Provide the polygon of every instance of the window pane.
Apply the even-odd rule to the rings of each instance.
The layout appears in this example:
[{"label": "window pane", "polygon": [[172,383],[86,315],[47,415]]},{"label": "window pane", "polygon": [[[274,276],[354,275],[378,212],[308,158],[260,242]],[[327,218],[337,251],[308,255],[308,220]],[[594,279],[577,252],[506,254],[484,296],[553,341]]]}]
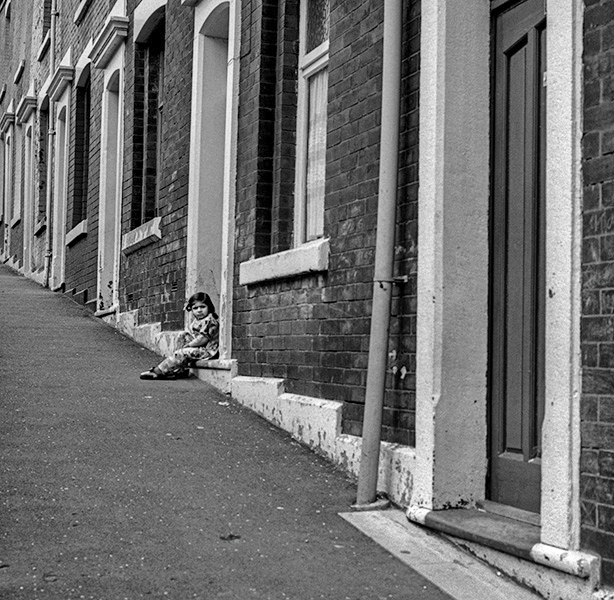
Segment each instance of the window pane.
[{"label": "window pane", "polygon": [[323,231],[325,183],[326,145],[327,119],[327,88],[328,76],[327,69],[323,69],[308,79],[308,97],[309,101],[308,118],[307,161],[306,186],[306,239],[311,240],[321,236]]},{"label": "window pane", "polygon": [[306,53],[308,53],[328,39],[329,35],[329,0],[307,0],[307,16]]}]

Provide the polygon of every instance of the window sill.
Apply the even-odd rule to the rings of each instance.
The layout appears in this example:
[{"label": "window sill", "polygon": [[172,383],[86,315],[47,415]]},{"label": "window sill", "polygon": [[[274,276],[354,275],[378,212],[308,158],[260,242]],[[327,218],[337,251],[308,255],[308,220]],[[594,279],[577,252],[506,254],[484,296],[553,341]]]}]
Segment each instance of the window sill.
[{"label": "window sill", "polygon": [[87,219],[84,219],[66,234],[65,244],[67,247],[72,245],[82,237],[87,234]]},{"label": "window sill", "polygon": [[46,221],[46,217],[43,217],[43,218],[36,222],[34,227],[33,234],[35,236],[40,236],[46,229],[47,222]]},{"label": "window sill", "polygon": [[81,0],[75,12],[73,21],[75,25],[79,25],[85,16],[89,8],[93,1],[94,0]]},{"label": "window sill", "polygon": [[122,252],[127,256],[143,247],[156,242],[162,239],[162,235],[160,226],[161,222],[161,217],[156,217],[133,230],[123,235],[122,240]]},{"label": "window sill", "polygon": [[328,267],[329,257],[329,238],[323,238],[308,243],[294,249],[247,261],[240,265],[239,285],[249,285],[266,281],[297,276],[310,273],[326,271]]},{"label": "window sill", "polygon": [[43,60],[50,46],[50,42],[51,40],[50,35],[50,31],[48,30],[42,42],[37,55],[37,61],[40,62]]}]

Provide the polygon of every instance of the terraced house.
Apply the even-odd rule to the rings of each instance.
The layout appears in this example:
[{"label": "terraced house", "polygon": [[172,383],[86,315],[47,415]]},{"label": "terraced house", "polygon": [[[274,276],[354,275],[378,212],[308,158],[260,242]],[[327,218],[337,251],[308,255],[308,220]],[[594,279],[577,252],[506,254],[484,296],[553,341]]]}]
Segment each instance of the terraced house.
[{"label": "terraced house", "polygon": [[72,297],[137,341],[163,354],[173,348],[184,325],[184,298],[202,289],[212,296],[221,316],[220,358],[193,371],[359,477],[357,508],[371,507],[382,490],[416,522],[451,535],[459,543],[548,598],[606,598],[614,582],[614,0],[87,0],[0,1],[0,224],[2,261],[41,284]]}]

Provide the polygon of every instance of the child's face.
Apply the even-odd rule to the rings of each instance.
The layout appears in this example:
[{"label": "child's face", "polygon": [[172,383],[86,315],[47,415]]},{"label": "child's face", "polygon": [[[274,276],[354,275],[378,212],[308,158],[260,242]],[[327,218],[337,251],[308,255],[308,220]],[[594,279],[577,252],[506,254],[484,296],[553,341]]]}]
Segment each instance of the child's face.
[{"label": "child's face", "polygon": [[209,313],[208,307],[205,303],[200,301],[196,301],[192,306],[192,312],[194,316],[197,320],[201,320],[206,317]]}]

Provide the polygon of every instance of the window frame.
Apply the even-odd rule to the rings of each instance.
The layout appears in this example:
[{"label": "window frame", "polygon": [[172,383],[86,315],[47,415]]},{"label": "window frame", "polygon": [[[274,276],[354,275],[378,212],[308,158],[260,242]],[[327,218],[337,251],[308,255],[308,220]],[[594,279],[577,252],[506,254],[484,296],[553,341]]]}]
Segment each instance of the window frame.
[{"label": "window frame", "polygon": [[[322,238],[324,234],[323,229],[313,237],[307,237],[307,171],[308,167],[309,119],[310,100],[309,93],[309,80],[321,71],[328,69],[329,57],[330,33],[325,41],[308,52],[305,52],[307,40],[308,0],[302,0],[300,6],[299,31],[299,47],[297,93],[297,135],[296,158],[295,193],[294,230],[294,247]],[[324,210],[324,202],[321,209]]]},{"label": "window frame", "polygon": [[[131,230],[137,229],[157,217],[159,213],[161,193],[162,149],[162,130],[164,95],[165,59],[167,50],[165,33],[166,23],[165,15],[163,14],[143,39],[137,40],[136,45],[144,68],[142,79],[143,95],[135,109],[135,116],[139,115],[144,130],[138,134],[140,145],[135,156],[142,165],[139,169],[140,186],[133,195],[131,217]],[[155,107],[151,107],[152,81],[151,74],[154,63],[156,64],[155,83],[157,87],[157,95]],[[147,183],[155,178],[154,184],[151,188]],[[147,191],[153,188],[153,193]],[[151,143],[153,137],[153,151]]]},{"label": "window frame", "polygon": [[[75,166],[73,174],[73,190],[72,205],[71,226],[74,227],[87,218],[88,191],[89,185],[89,169],[91,142],[91,110],[92,106],[91,91],[91,70],[89,64],[84,71],[81,81],[76,87],[75,110],[75,153],[82,153],[81,158],[75,157]],[[77,164],[82,161],[81,165]]]}]

